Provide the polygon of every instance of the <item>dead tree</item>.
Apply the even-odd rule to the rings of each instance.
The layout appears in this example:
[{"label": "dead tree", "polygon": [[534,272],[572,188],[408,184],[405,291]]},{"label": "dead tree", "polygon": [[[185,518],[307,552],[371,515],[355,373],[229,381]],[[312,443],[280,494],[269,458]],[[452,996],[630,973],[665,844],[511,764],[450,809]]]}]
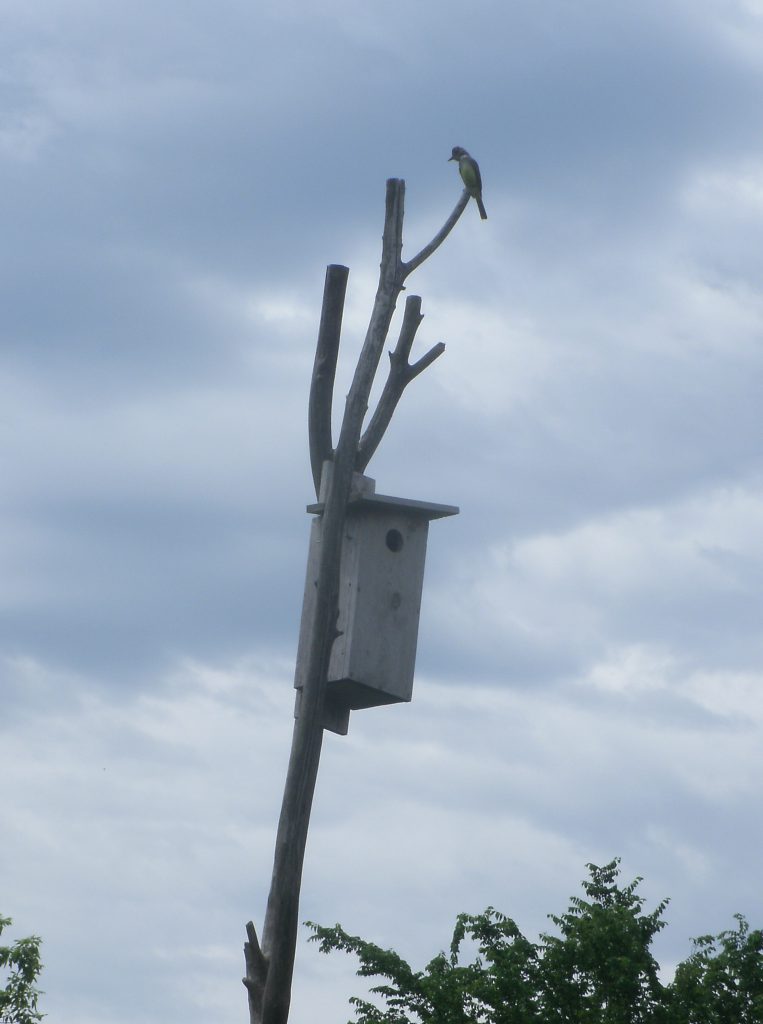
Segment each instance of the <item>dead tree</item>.
[{"label": "dead tree", "polygon": [[250,1024],[287,1024],[299,919],[299,900],[304,854],[322,743],[329,661],[337,630],[341,541],[355,473],[362,473],[382,439],[405,387],[445,351],[440,342],[412,365],[408,359],[422,315],[420,296],[408,296],[399,337],[391,354],[388,377],[377,406],[364,433],[363,426],[372,387],[400,292],[407,277],[441,245],[468,204],[469,194],[465,190],[446,222],[428,245],[409,261],[402,260],[402,247],[405,181],[389,178],[386,190],[386,208],[379,282],[367,332],[347,398],[338,443],[332,447],[331,410],[348,268],[331,264],[327,270],[309,404],[309,441],[312,473],[316,491],[324,505],[321,515],[321,549],[304,675],[305,679],[299,713],[296,719],[275,848],[273,872],[261,943],[251,921],[246,926],[245,960]]}]

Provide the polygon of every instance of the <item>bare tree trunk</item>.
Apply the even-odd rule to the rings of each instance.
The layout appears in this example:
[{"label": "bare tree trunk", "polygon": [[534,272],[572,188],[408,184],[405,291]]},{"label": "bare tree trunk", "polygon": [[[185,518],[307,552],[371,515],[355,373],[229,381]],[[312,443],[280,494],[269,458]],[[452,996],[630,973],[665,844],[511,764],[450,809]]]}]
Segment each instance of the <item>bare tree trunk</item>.
[{"label": "bare tree trunk", "polygon": [[321,550],[302,698],[294,732],[276,840],[272,880],[260,947],[253,924],[248,922],[245,955],[250,1024],[287,1024],[299,918],[299,899],[305,848],[322,743],[325,700],[329,661],[336,633],[341,545],[354,470],[363,470],[381,440],[405,385],[442,353],[444,345],[437,345],[411,367],[407,360],[420,319],[420,297],[409,297],[400,338],[391,358],[390,375],[375,414],[361,442],[361,433],[371,390],[404,279],[435,250],[452,228],[470,199],[466,190],[438,235],[408,264],[401,258],[405,182],[391,178],[387,183],[385,220],[379,283],[367,332],[348,396],[336,451],[331,447],[331,404],[348,268],[333,266],[328,267],[309,406],[311,466],[317,493],[320,488],[323,464],[331,462],[322,489]]}]

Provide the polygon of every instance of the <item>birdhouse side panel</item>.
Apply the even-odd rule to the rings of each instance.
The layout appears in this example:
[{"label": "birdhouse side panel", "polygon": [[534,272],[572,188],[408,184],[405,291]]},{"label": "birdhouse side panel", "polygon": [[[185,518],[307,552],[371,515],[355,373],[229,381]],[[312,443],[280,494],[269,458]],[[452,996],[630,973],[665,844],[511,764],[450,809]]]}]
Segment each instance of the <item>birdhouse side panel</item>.
[{"label": "birdhouse side panel", "polygon": [[342,544],[341,554],[337,628],[339,634],[335,640],[332,649],[328,675],[329,681],[348,678],[349,664],[349,641],[354,632],[358,592],[359,562],[361,554],[360,539],[361,535],[353,516],[347,516]]},{"label": "birdhouse side panel", "polygon": [[363,685],[363,706],[411,700],[428,528],[428,521],[399,514],[375,514],[353,523],[356,576],[352,593],[352,610],[347,619],[347,631],[337,644],[337,661],[332,660],[331,678],[353,680]]}]

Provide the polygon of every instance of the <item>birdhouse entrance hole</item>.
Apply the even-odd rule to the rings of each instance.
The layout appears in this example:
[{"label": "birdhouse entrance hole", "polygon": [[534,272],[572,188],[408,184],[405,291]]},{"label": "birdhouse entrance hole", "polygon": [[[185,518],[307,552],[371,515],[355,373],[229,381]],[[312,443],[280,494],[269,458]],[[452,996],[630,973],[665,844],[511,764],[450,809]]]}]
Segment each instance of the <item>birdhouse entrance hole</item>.
[{"label": "birdhouse entrance hole", "polygon": [[399,530],[395,529],[391,529],[387,531],[385,541],[389,550],[396,553],[402,550],[404,542],[403,536]]}]

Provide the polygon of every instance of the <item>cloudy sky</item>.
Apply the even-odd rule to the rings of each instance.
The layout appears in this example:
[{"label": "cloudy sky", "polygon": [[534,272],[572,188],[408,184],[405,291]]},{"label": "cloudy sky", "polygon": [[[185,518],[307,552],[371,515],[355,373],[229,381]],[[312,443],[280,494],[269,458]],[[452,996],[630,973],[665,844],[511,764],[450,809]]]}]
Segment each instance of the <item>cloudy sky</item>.
[{"label": "cloudy sky", "polygon": [[[432,524],[413,704],[353,714],[348,737],[326,736],[305,870],[302,916],[393,946],[419,966],[447,944],[456,913],[496,905],[534,937],[577,891],[587,864],[622,856],[625,879],[641,874],[648,905],[672,897],[657,955],[667,968],[690,952],[690,937],[730,926],[736,910],[763,924],[759,861],[763,835],[763,461],[761,457],[763,336],[763,2],[753,0],[475,0],[469,5],[388,0],[164,0],[4,0],[0,8],[0,209],[1,213],[0,486],[0,912],[44,939],[44,1009],[57,1024],[193,1024],[247,1020],[241,948],[247,919],[262,925],[292,722],[292,680],[312,495],[304,420],[326,263],[351,267],[336,408],[340,411],[375,289],[387,177],[406,178],[406,256],[430,240],[461,194],[450,147],[466,145],[482,164],[487,221],[470,205],[444,247],[406,283],[424,299],[417,353],[443,340],[447,353],[409,388],[370,471],[383,492],[460,505],[460,517]],[[347,996],[365,991],[349,959],[322,956],[300,937],[292,1020],[331,1024],[348,1019]]]}]

